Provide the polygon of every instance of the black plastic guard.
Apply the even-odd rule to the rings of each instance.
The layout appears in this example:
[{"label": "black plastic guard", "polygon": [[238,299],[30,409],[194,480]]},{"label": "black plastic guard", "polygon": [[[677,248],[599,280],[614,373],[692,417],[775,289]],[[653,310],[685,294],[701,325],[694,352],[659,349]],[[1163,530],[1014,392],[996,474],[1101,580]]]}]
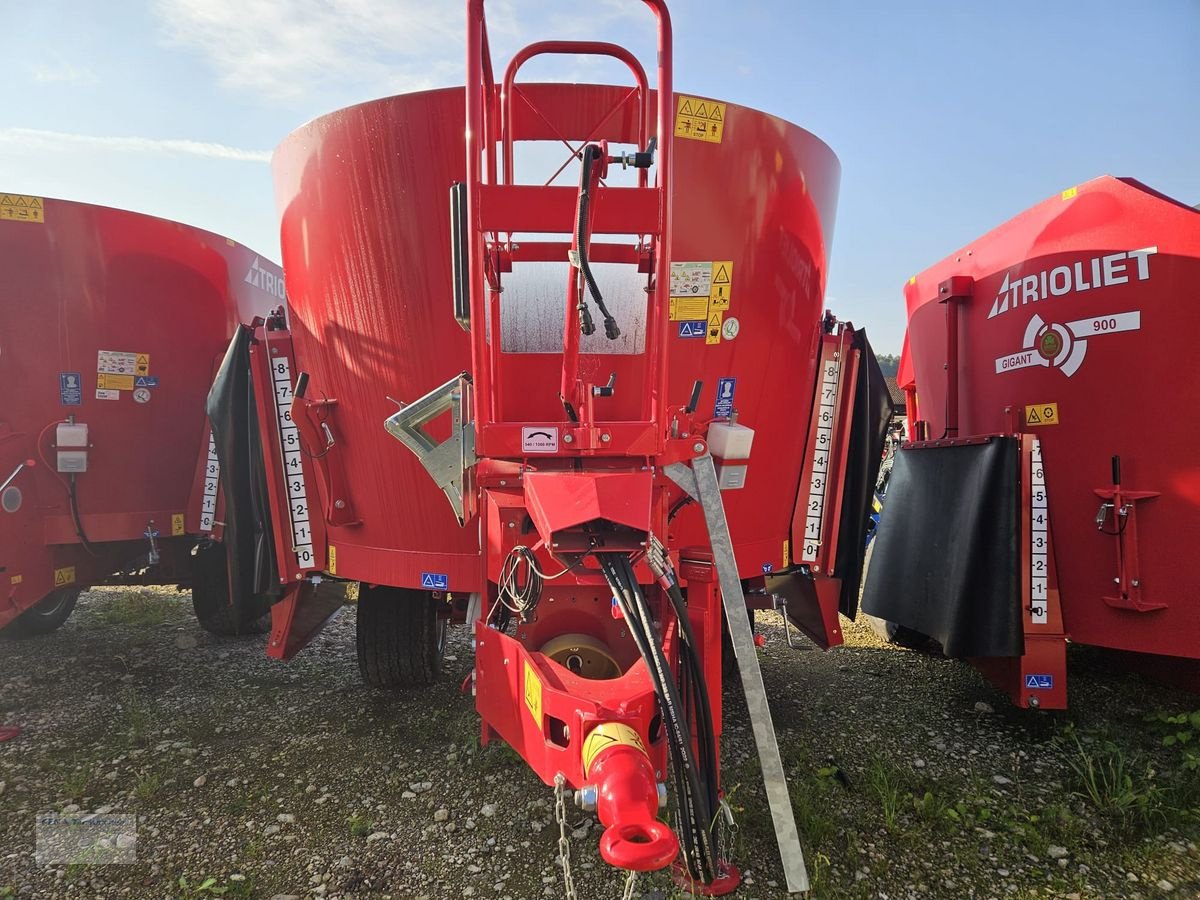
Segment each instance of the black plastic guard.
[{"label": "black plastic guard", "polygon": [[839,607],[841,613],[852,619],[856,616],[860,591],[867,532],[873,509],[873,497],[893,408],[890,394],[864,329],[855,331],[854,346],[860,350],[853,416],[847,457],[834,571],[843,581]]},{"label": "black plastic guard", "polygon": [[863,594],[863,612],[915,630],[938,641],[948,657],[1024,655],[1020,594],[1018,527],[1020,510],[1018,484],[1019,444],[1016,438],[993,438],[982,444],[902,450],[897,453]]},{"label": "black plastic guard", "polygon": [[276,599],[281,595],[270,515],[270,510],[250,365],[251,329],[241,324],[231,341],[209,393],[206,406],[220,467],[220,482],[224,504],[224,541],[227,551],[231,603],[238,608],[259,607],[265,598]]}]

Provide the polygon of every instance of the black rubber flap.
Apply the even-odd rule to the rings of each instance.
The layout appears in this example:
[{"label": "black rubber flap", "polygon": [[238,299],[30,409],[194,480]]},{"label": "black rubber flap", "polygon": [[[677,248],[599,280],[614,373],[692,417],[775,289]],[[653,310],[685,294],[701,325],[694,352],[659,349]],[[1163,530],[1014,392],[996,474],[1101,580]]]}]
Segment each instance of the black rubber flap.
[{"label": "black rubber flap", "polygon": [[860,590],[867,531],[871,518],[873,496],[893,408],[890,394],[864,329],[855,332],[854,346],[860,350],[855,398],[847,457],[834,573],[843,580],[839,608],[841,613],[852,619],[856,616]]},{"label": "black rubber flap", "polygon": [[220,481],[224,503],[224,540],[227,550],[231,602],[235,607],[261,615],[263,598],[280,596],[264,468],[250,365],[251,330],[244,326],[239,326],[230,344],[207,398],[207,408],[220,468]]},{"label": "black rubber flap", "polygon": [[1015,438],[994,438],[984,444],[902,450],[897,453],[862,597],[862,612],[916,630],[937,640],[948,657],[1023,655],[1018,538],[1018,444]]}]

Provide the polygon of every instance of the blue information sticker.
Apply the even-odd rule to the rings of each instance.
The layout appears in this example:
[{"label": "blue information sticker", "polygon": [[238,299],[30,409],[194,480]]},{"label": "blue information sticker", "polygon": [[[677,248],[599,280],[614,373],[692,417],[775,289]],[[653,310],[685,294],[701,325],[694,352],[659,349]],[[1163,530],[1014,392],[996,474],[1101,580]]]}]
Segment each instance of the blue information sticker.
[{"label": "blue information sticker", "polygon": [[81,406],[82,390],[81,374],[77,372],[63,372],[59,374],[60,384],[60,396],[61,404],[65,406]]},{"label": "blue information sticker", "polygon": [[689,320],[678,322],[678,336],[681,338],[702,338],[705,336],[706,320]]},{"label": "blue information sticker", "polygon": [[135,376],[135,388],[139,388],[143,387],[150,388],[156,388],[159,384],[159,380],[157,376],[151,376],[143,375],[141,376]]},{"label": "blue information sticker", "polygon": [[1027,674],[1025,677],[1025,685],[1027,689],[1046,690],[1053,689],[1053,676],[1049,674]]},{"label": "blue information sticker", "polygon": [[714,418],[728,418],[732,416],[736,382],[736,377],[718,378],[716,399],[714,410]]},{"label": "blue information sticker", "polygon": [[434,573],[424,572],[421,577],[422,588],[430,590],[436,590],[443,591],[448,589],[448,574],[440,573]]}]

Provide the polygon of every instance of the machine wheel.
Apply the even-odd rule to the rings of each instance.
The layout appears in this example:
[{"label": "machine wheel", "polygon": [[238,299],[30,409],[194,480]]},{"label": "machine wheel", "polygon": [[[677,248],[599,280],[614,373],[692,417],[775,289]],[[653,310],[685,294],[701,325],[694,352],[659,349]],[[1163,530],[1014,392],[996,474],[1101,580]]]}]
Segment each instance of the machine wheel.
[{"label": "machine wheel", "polygon": [[51,633],[61,627],[70,616],[82,591],[80,588],[64,588],[55,591],[17,617],[6,629],[6,633],[19,637],[24,637]]},{"label": "machine wheel", "polygon": [[421,687],[433,684],[440,674],[446,639],[446,619],[439,615],[439,602],[427,591],[386,586],[367,587],[363,585],[360,589],[357,607],[357,658],[362,679],[372,687],[388,688]]},{"label": "machine wheel", "polygon": [[271,615],[266,603],[257,600],[246,608],[235,609],[230,603],[226,550],[224,544],[213,542],[198,547],[194,558],[194,575],[192,583],[192,598],[194,611],[200,626],[210,633],[222,636],[255,635],[269,632],[271,625]]},{"label": "machine wheel", "polygon": [[941,655],[941,647],[934,639],[916,630],[882,619],[869,615],[865,615],[867,622],[875,634],[882,640],[890,644],[933,655]]},{"label": "machine wheel", "polygon": [[[722,609],[722,676],[723,682],[736,683],[740,688],[739,671],[725,614]],[[755,610],[747,606],[747,614],[752,634],[757,634]]]}]

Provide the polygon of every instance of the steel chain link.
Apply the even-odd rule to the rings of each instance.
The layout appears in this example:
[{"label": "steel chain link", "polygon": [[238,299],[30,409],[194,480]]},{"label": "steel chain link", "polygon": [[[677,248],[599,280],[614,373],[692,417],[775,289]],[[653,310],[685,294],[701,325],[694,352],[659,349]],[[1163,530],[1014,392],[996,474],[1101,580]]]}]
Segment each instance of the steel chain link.
[{"label": "steel chain link", "polygon": [[563,873],[565,894],[566,900],[577,900],[570,863],[570,844],[568,832],[566,805],[566,782],[563,773],[557,773],[554,781],[555,801],[555,817],[559,826],[558,850]]},{"label": "steel chain link", "polygon": [[[569,900],[578,900],[573,880],[570,859],[570,842],[568,832],[566,801],[566,782],[562,772],[555,775],[554,785],[555,801],[555,817],[559,827],[558,851],[563,873],[565,897]],[[629,869],[626,879],[623,894],[623,900],[632,900],[636,886],[638,872]]]}]

